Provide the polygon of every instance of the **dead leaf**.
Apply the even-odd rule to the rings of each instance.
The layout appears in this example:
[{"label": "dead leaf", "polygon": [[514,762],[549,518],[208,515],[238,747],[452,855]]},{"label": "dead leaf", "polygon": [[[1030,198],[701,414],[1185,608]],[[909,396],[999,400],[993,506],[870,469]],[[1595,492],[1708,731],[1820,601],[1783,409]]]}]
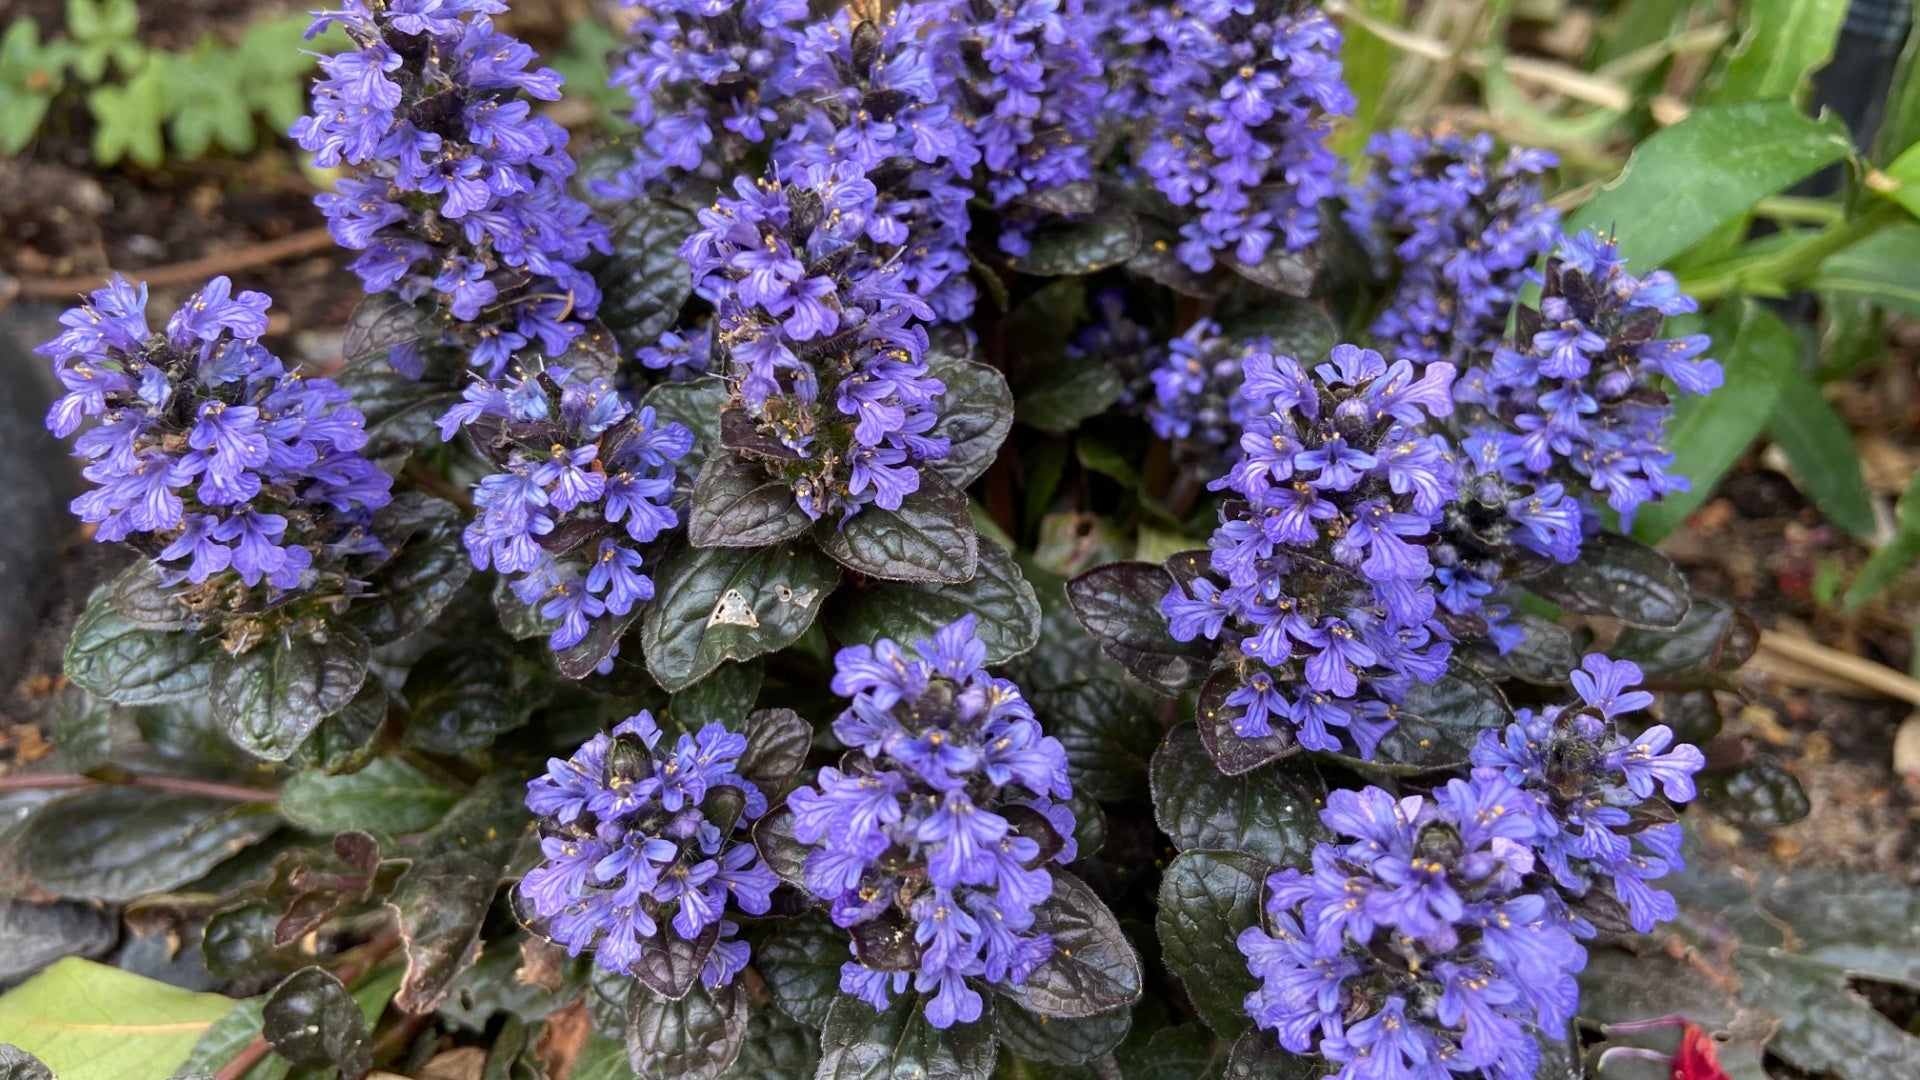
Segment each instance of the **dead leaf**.
[{"label": "dead leaf", "polygon": [[568,1080],[592,1032],[591,1018],[583,995],[571,1004],[550,1015],[542,1026],[534,1048],[534,1056],[542,1064],[549,1080]]},{"label": "dead leaf", "polygon": [[426,1062],[415,1075],[415,1080],[481,1080],[486,1062],[486,1051],[478,1047],[465,1046],[452,1049],[437,1054]]}]

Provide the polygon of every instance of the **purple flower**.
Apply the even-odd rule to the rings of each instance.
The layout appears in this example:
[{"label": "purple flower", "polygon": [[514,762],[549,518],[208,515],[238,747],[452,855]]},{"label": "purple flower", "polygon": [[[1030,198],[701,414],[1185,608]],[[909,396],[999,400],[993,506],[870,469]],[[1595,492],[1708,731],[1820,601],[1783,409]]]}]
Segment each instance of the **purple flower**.
[{"label": "purple flower", "polygon": [[[723,197],[700,215],[702,226],[680,249],[716,310],[715,347],[735,403],[779,452],[766,456],[807,514],[817,519],[838,511],[843,521],[870,503],[893,511],[920,485],[919,466],[949,453],[948,439],[929,436],[945,384],[932,376],[925,358],[931,309],[912,289],[891,246],[877,244],[860,229],[875,207],[876,188],[852,162],[790,170],[788,181],[736,179],[734,197]],[[817,258],[832,251],[833,273],[807,275],[800,257]],[[835,387],[831,398],[821,398],[822,385]]]},{"label": "purple flower", "polygon": [[[915,644],[912,656],[889,640],[840,650],[834,690],[853,697],[833,727],[839,740],[854,749],[840,768],[822,768],[814,784],[796,789],[788,798],[796,837],[809,847],[805,880],[816,898],[830,905],[836,924],[849,927],[888,917],[912,921],[919,958],[913,985],[936,995],[928,1007],[928,1022],[941,1028],[978,1019],[983,1003],[968,977],[1017,986],[1053,954],[1049,936],[1031,932],[1032,908],[1050,894],[1053,879],[1041,859],[1064,863],[1074,858],[1074,815],[1056,800],[1071,796],[1064,747],[1042,731],[1015,685],[984,672],[985,653],[970,615]],[[843,965],[841,987],[880,1008],[905,987],[904,974],[891,982],[856,959]]]},{"label": "purple flower", "polygon": [[147,333],[145,288],[117,278],[61,318],[65,331],[41,347],[68,391],[50,410],[47,427],[59,436],[73,433],[90,416],[101,421],[74,440],[84,476],[95,486],[72,502],[74,513],[96,526],[96,540],[128,540],[154,556],[163,583],[203,586],[180,595],[195,606],[235,588],[267,587],[249,600],[231,596],[213,607],[277,606],[291,594],[325,587],[349,598],[361,591],[366,564],[349,564],[356,555],[383,559],[387,551],[371,533],[375,512],[390,502],[390,477],[359,453],[367,441],[364,417],[347,405],[350,395],[327,379],[296,377],[256,340],[266,330],[269,297],[252,291],[234,292],[227,278],[215,277],[168,319],[164,335]]},{"label": "purple flower", "polygon": [[[584,639],[594,622],[608,615],[623,617],[654,596],[639,548],[678,523],[671,504],[675,474],[673,461],[691,449],[692,434],[679,423],[660,424],[652,407],[634,412],[607,381],[578,382],[562,369],[535,374],[515,371],[497,383],[478,380],[440,420],[441,437],[448,440],[463,426],[486,422],[501,434],[491,456],[498,471],[480,478],[473,491],[477,514],[462,536],[475,567],[522,575],[511,586],[519,600],[560,624],[548,639],[553,650],[567,649]],[[541,541],[563,529],[569,541],[564,547]]]},{"label": "purple flower", "polygon": [[[579,265],[592,253],[610,251],[607,231],[565,187],[574,170],[565,131],[546,117],[534,116],[525,98],[557,99],[560,78],[548,68],[528,69],[533,51],[495,29],[489,16],[507,9],[497,0],[395,4],[343,0],[343,9],[318,15],[314,32],[336,23],[346,27],[358,50],[320,60],[324,77],[314,84],[312,109],[290,132],[322,167],[352,166],[357,172],[315,199],[340,245],[363,254],[352,266],[370,292],[393,292],[406,304],[434,296],[451,316],[431,343],[466,352],[471,363],[497,378],[515,350],[536,339],[550,355],[560,354],[598,308],[599,290]],[[418,343],[404,343],[389,358],[402,373],[419,372]]]},{"label": "purple flower", "polygon": [[1295,1053],[1316,1053],[1338,1065],[1341,1080],[1450,1075],[1473,1068],[1493,1080],[1531,1080],[1539,1053],[1530,1029],[1561,1031],[1570,1019],[1579,992],[1573,976],[1585,964],[1585,952],[1521,874],[1496,871],[1517,861],[1532,867],[1527,852],[1545,826],[1533,804],[1493,769],[1481,768],[1432,797],[1395,797],[1378,788],[1332,793],[1321,820],[1349,842],[1322,842],[1313,852],[1311,872],[1287,869],[1271,875],[1264,922],[1241,933],[1238,944],[1260,986],[1245,999],[1249,1015]]},{"label": "purple flower", "polygon": [[[701,974],[708,986],[726,985],[747,962],[746,943],[732,940],[739,929],[727,913],[767,914],[778,879],[762,862],[745,829],[767,809],[766,794],[735,770],[746,739],[713,723],[667,747],[651,714],[643,710],[606,733],[596,734],[567,760],[550,759],[547,773],[528,783],[527,806],[543,819],[542,863],[527,872],[518,887],[541,932],[575,956],[594,949],[596,963],[610,971],[632,975],[646,943],[667,933],[691,943],[717,925],[720,931]],[[725,834],[706,820],[705,795],[726,788],[741,814],[733,832]]]},{"label": "purple flower", "polygon": [[1405,363],[1390,366],[1375,352],[1342,344],[1310,372],[1295,359],[1252,350],[1238,365],[1244,414],[1241,459],[1210,486],[1233,493],[1211,542],[1210,574],[1174,585],[1160,605],[1177,640],[1224,637],[1242,682],[1226,695],[1236,733],[1250,739],[1283,732],[1310,749],[1341,750],[1340,728],[1364,757],[1392,727],[1390,710],[1416,681],[1437,678],[1450,652],[1451,636],[1435,618],[1438,606],[1425,544],[1454,494],[1454,463],[1411,426],[1444,398],[1452,369],[1437,363],[1417,382]]}]

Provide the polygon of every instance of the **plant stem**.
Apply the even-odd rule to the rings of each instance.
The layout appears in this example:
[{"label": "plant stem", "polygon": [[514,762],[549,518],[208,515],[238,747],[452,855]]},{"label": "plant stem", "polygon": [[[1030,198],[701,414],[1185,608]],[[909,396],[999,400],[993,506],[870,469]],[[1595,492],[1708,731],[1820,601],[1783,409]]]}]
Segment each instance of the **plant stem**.
[{"label": "plant stem", "polygon": [[219,1070],[215,1075],[214,1080],[238,1080],[269,1054],[270,1048],[263,1035],[257,1036]]},{"label": "plant stem", "polygon": [[1753,260],[1736,260],[1708,270],[1705,276],[1682,282],[1681,289],[1701,301],[1712,300],[1737,292],[1752,292],[1764,295],[1783,295],[1811,278],[1825,260],[1872,236],[1884,226],[1898,220],[1906,211],[1899,205],[1883,198],[1852,218],[1834,222],[1775,253]]},{"label": "plant stem", "polygon": [[142,787],[157,790],[199,795],[241,803],[264,803],[277,801],[279,792],[269,789],[182,778],[121,773],[104,780],[79,774],[63,773],[0,776],[0,792],[26,790],[50,790],[91,787],[103,784]]}]

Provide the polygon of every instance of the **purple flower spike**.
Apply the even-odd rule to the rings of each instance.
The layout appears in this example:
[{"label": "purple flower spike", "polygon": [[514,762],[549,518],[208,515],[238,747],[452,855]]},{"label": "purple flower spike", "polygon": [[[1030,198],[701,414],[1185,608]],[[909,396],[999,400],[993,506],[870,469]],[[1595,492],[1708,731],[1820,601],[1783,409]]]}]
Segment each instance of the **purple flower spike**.
[{"label": "purple flower spike", "polygon": [[[835,736],[854,750],[839,768],[822,768],[814,785],[799,788],[788,797],[797,838],[812,848],[804,865],[808,888],[830,907],[835,924],[854,929],[856,959],[843,965],[841,988],[880,1008],[909,985],[931,997],[927,1018],[937,1029],[978,1019],[983,1001],[968,979],[1017,986],[1053,955],[1050,936],[1032,932],[1033,907],[1052,892],[1048,863],[1069,863],[1075,855],[1073,814],[1059,801],[1072,796],[1063,746],[1042,731],[1015,684],[987,674],[971,614],[915,645],[911,656],[889,640],[840,650],[834,690],[853,699],[834,725]],[[886,974],[862,963],[859,941],[909,924],[919,957],[915,971]]]},{"label": "purple flower spike", "polygon": [[1312,372],[1292,358],[1256,351],[1245,356],[1239,397],[1246,412],[1238,462],[1211,487],[1232,492],[1211,543],[1211,575],[1173,586],[1161,604],[1174,635],[1182,640],[1223,635],[1237,647],[1241,684],[1226,695],[1226,704],[1240,711],[1234,732],[1249,739],[1281,733],[1309,749],[1336,751],[1351,748],[1367,758],[1393,725],[1391,709],[1415,682],[1436,680],[1445,670],[1453,639],[1438,620],[1433,570],[1424,545],[1454,495],[1452,457],[1412,426],[1444,399],[1452,368],[1436,363],[1417,381],[1407,360],[1390,364],[1378,353],[1343,344]]},{"label": "purple flower spike", "polygon": [[[766,794],[735,770],[747,740],[714,723],[669,745],[649,712],[643,710],[606,733],[597,734],[566,760],[550,759],[547,772],[528,783],[527,806],[543,818],[542,863],[527,872],[517,888],[545,935],[575,956],[591,949],[599,967],[632,975],[646,949],[667,947],[662,936],[695,943],[716,926],[718,934],[703,965],[702,980],[709,987],[727,984],[749,958],[730,914],[766,915],[779,879],[763,864],[745,828],[767,810]],[[700,807],[709,792],[724,788],[736,790],[745,802],[734,832],[727,834],[706,821]]]}]

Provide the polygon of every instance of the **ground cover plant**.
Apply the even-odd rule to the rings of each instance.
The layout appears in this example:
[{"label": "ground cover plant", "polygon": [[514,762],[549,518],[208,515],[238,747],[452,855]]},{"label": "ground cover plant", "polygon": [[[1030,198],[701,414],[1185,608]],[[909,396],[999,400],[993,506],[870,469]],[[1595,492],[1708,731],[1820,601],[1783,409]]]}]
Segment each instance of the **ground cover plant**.
[{"label": "ground cover plant", "polygon": [[[504,0],[351,0],[311,22],[329,44],[290,138],[331,183],[315,200],[360,289],[335,371],[310,371],[275,354],[272,297],[214,275],[175,304],[118,275],[70,306],[39,351],[63,387],[45,422],[81,462],[74,517],[135,557],[90,597],[66,647],[52,758],[0,782],[9,939],[39,950],[0,1004],[7,1077],[422,1075],[577,1078],[1408,1078],[1904,1076],[1920,1046],[1860,985],[1915,989],[1914,892],[1886,877],[1753,879],[1700,860],[1695,804],[1759,827],[1806,813],[1799,786],[1721,740],[1721,699],[1761,632],[1654,548],[1768,422],[1835,522],[1878,528],[1787,321],[1761,300],[1806,288],[1890,305],[1911,243],[1915,151],[1867,151],[1799,106],[1841,6],[1755,5],[1698,110],[1646,138],[1617,181],[1581,190],[1579,157],[1435,120],[1357,137],[1395,94],[1385,4],[934,1],[821,8],[787,0],[667,0],[630,11],[607,78],[630,110],[610,138],[579,138],[547,110],[575,89],[511,32]],[[1909,498],[1849,594],[1864,604],[1920,546]],[[94,964],[126,927],[171,982]],[[1847,195],[1826,202],[1778,193],[1832,164],[1851,168]],[[1596,112],[1562,141],[1625,121]]]}]

